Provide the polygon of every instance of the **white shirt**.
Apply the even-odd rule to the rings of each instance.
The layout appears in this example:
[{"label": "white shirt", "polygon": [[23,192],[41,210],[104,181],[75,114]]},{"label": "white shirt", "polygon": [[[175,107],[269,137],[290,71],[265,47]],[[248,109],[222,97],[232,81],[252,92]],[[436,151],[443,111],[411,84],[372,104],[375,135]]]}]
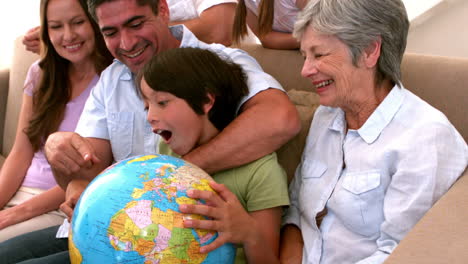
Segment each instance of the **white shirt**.
[{"label": "white shirt", "polygon": [[217,5],[227,3],[237,3],[237,0],[167,0],[168,5],[170,10],[170,21],[181,21],[198,18],[202,12],[211,7]]},{"label": "white shirt", "polygon": [[[159,136],[153,133],[151,127],[147,121],[143,102],[137,93],[134,85],[133,76],[129,68],[119,61],[115,60],[108,68],[102,72],[99,82],[93,90],[85,105],[83,112],[77,126],[76,132],[82,136],[110,140],[114,161],[119,161],[132,156],[157,153],[157,148]],[[247,82],[249,89],[249,94],[243,98],[239,106],[259,92],[269,88],[274,88],[283,90],[280,84],[272,77],[264,72],[256,61],[243,50],[228,48],[220,44],[207,44],[198,40],[184,25],[178,25],[170,28],[172,33],[181,43],[180,47],[196,47],[211,50],[224,59],[229,59],[242,66],[247,76]]]},{"label": "white shirt", "polygon": [[[274,0],[274,15],[272,29],[275,31],[290,33],[293,31],[295,22],[297,17],[297,15],[300,10],[296,5],[296,0]],[[259,15],[259,6],[261,1],[268,1],[266,0],[245,0],[246,7],[258,17]]]},{"label": "white shirt", "polygon": [[[461,136],[443,114],[406,89],[395,86],[360,129],[346,132],[346,123],[342,109],[319,106],[313,119],[302,159],[290,188],[291,206],[282,222],[296,225],[301,229],[304,242],[303,263],[382,263],[407,233],[432,206],[450,187],[462,173],[468,164],[468,147]],[[319,229],[314,217],[326,207],[328,211]]]}]

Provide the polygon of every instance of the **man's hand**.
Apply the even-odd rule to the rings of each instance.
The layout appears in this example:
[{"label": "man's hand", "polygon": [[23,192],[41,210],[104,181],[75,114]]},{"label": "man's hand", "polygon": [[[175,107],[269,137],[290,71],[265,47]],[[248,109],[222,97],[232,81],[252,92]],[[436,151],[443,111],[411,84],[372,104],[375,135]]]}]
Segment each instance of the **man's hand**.
[{"label": "man's hand", "polygon": [[36,27],[32,28],[27,32],[23,38],[22,42],[25,46],[26,50],[30,51],[34,53],[39,54],[40,52],[40,25]]},{"label": "man's hand", "polygon": [[76,179],[78,180],[71,180],[66,189],[65,198],[65,202],[60,205],[60,209],[66,214],[69,222],[71,222],[72,214],[73,216],[73,211],[82,193],[85,189],[89,183],[89,181],[80,179]]},{"label": "man's hand", "polygon": [[93,167],[93,165],[100,162],[100,160],[97,155],[93,146],[88,140],[73,132],[57,132],[50,135],[47,140],[44,149],[45,154],[56,178],[58,184],[66,191],[66,186],[71,179],[76,178],[88,178],[83,174]]}]

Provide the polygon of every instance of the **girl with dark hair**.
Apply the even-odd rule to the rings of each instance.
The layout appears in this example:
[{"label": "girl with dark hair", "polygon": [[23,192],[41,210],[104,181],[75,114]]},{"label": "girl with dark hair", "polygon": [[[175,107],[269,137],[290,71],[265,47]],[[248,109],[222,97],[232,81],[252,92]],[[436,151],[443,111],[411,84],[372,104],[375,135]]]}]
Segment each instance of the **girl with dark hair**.
[{"label": "girl with dark hair", "polygon": [[299,11],[304,8],[308,0],[239,0],[238,3],[233,28],[233,39],[235,43],[239,43],[244,36],[247,35],[247,25],[258,38],[264,47],[274,49],[299,49],[299,43],[292,35],[294,24]]},{"label": "girl with dark hair", "polygon": [[40,12],[41,18],[41,40],[42,50],[41,59],[30,67],[25,83],[25,89],[15,142],[11,152],[7,158],[0,173],[0,209],[0,242],[21,234],[61,223],[65,217],[58,209],[64,198],[64,191],[57,186],[50,167],[42,150],[46,137],[56,131],[74,131],[85,102],[92,88],[97,82],[98,76],[113,60],[106,47],[97,25],[89,15],[86,0],[42,0]]}]

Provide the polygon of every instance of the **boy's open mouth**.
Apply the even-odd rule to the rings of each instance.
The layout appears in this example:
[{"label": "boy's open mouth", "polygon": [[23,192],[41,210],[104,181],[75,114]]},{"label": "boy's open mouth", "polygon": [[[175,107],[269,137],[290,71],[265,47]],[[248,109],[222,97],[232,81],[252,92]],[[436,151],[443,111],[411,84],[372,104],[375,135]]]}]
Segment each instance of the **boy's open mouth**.
[{"label": "boy's open mouth", "polygon": [[154,131],[155,133],[159,135],[167,142],[169,141],[172,136],[172,132],[168,130],[167,130],[158,129]]}]

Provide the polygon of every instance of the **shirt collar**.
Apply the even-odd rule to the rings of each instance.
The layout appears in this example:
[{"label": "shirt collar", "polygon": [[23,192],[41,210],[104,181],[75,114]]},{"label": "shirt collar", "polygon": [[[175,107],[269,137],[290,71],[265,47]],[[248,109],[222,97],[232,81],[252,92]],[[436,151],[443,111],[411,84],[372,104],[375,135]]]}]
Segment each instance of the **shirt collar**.
[{"label": "shirt collar", "polygon": [[346,127],[346,123],[345,118],[344,111],[339,108],[335,108],[337,109],[335,116],[332,120],[331,125],[330,123],[329,129],[339,132],[344,132]]},{"label": "shirt collar", "polygon": [[[393,87],[390,92],[376,109],[367,120],[361,128],[357,130],[357,131],[360,136],[366,143],[371,144],[376,140],[383,130],[390,122],[396,114],[402,104],[404,98],[403,87],[401,84]],[[344,111],[338,108],[335,116],[330,124],[329,129],[340,132],[344,132],[346,128],[346,122],[345,118]]]},{"label": "shirt collar", "polygon": [[383,130],[390,122],[394,117],[398,111],[402,104],[404,97],[403,89],[401,84],[393,87],[390,92],[371,115],[360,129],[356,130],[364,141],[369,144],[373,143],[379,136]]},{"label": "shirt collar", "polygon": [[114,59],[114,63],[121,64],[123,66],[122,69],[122,70],[119,76],[119,80],[128,81],[132,80],[133,76],[133,75],[129,68],[122,62],[117,59]]},{"label": "shirt collar", "polygon": [[198,43],[200,42],[196,37],[186,26],[182,25],[177,25],[169,27],[169,29],[174,37],[181,42],[179,47],[199,47]]}]

